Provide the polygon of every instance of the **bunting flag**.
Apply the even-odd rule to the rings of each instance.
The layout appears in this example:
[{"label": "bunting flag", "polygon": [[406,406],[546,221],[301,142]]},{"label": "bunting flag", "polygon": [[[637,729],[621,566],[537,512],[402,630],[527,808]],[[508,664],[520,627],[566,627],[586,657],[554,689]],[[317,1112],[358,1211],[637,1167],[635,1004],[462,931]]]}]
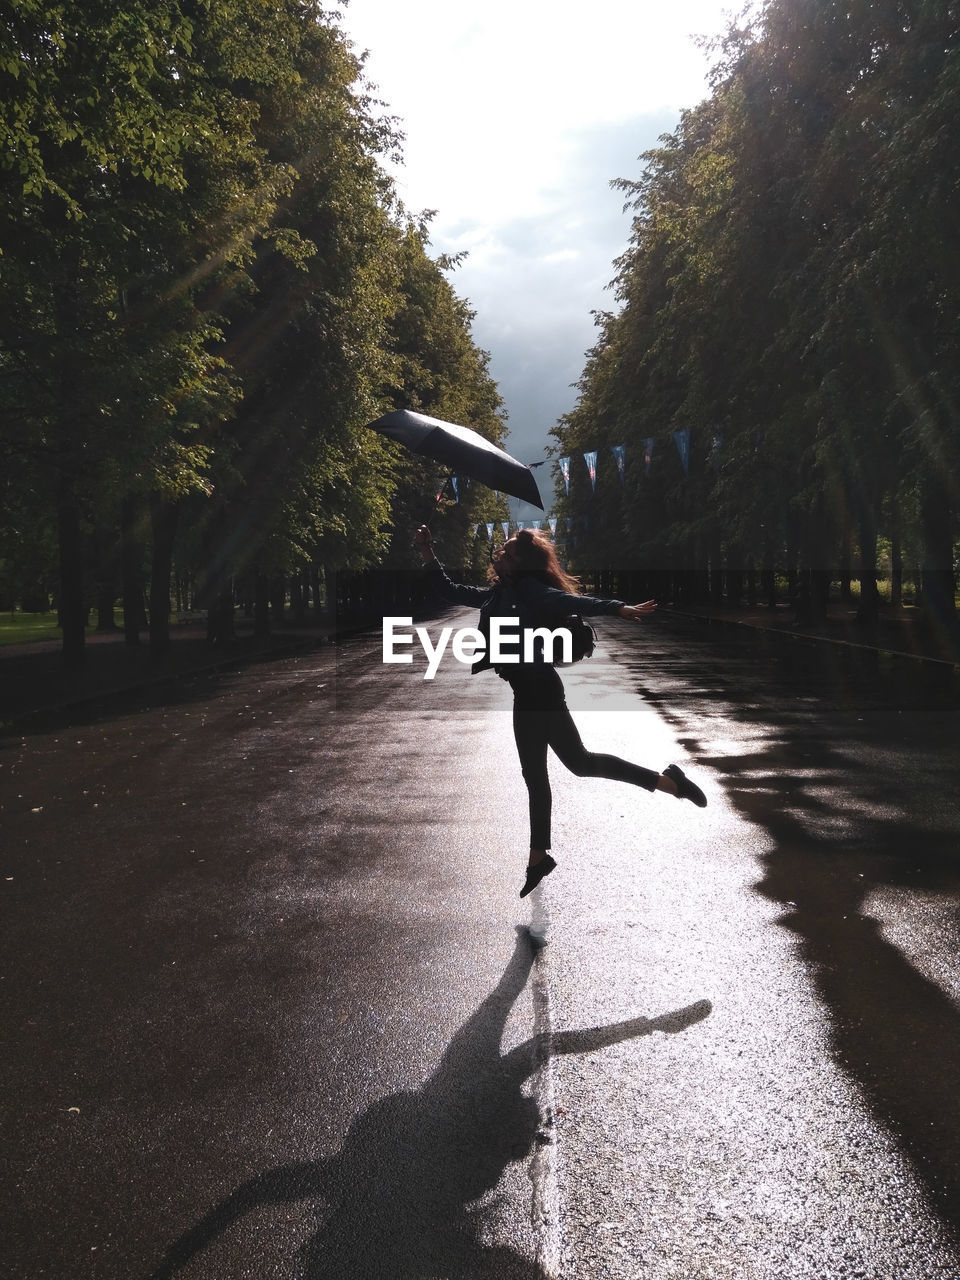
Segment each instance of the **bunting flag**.
[{"label": "bunting flag", "polygon": [[455,502],[459,502],[458,479],[456,476],[451,476],[450,480]]},{"label": "bunting flag", "polygon": [[569,495],[570,460],[569,457],[561,457],[559,461],[560,470],[564,480],[566,494]]},{"label": "bunting flag", "polygon": [[673,432],[673,438],[680,457],[685,475],[688,474],[689,468],[690,444],[690,429],[683,429]]},{"label": "bunting flag", "polygon": [[510,535],[509,532],[509,521],[501,521],[500,523],[504,534],[504,538],[508,539]]},{"label": "bunting flag", "polygon": [[613,453],[617,464],[621,484],[625,483],[625,445],[610,446]]},{"label": "bunting flag", "polygon": [[595,491],[596,481],[596,476],[597,450],[584,452],[583,456],[587,466],[590,477],[592,491]]},{"label": "bunting flag", "polygon": [[548,519],[548,525],[552,536],[556,534],[557,522],[557,517],[552,517]]},{"label": "bunting flag", "polygon": [[645,474],[649,474],[652,462],[655,439],[653,436],[642,440],[644,451],[644,462]]},{"label": "bunting flag", "polygon": [[489,541],[493,541],[494,526],[494,522],[486,522],[486,529]]}]

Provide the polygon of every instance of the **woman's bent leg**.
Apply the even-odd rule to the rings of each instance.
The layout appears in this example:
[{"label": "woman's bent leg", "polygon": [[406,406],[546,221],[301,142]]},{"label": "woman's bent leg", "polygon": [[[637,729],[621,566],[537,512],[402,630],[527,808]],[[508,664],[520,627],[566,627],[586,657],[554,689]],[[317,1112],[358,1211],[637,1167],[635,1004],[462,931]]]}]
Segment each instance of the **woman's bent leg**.
[{"label": "woman's bent leg", "polygon": [[588,752],[584,746],[578,730],[565,702],[551,711],[547,728],[548,743],[565,767],[578,776],[602,777],[639,786],[650,791],[656,790],[660,776],[658,772],[609,754]]}]

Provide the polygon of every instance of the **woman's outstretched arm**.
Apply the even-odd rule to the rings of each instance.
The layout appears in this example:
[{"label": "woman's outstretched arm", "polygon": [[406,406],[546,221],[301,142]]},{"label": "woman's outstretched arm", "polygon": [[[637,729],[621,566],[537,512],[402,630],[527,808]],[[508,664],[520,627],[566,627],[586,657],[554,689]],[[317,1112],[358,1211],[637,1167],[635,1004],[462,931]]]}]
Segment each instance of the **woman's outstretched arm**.
[{"label": "woman's outstretched arm", "polygon": [[634,605],[630,605],[626,604],[622,605],[618,612],[618,616],[628,620],[641,621],[655,611],[657,607],[657,603],[654,599]]},{"label": "woman's outstretched arm", "polygon": [[586,595],[568,593],[530,578],[521,579],[520,590],[528,592],[536,600],[536,605],[546,613],[560,618],[575,612],[584,616],[618,616],[627,620],[641,621],[656,610],[658,604],[653,600],[631,605],[615,599],[598,598]]},{"label": "woman's outstretched arm", "polygon": [[468,605],[482,605],[490,596],[490,587],[477,587],[455,583],[449,578],[435,554],[429,529],[421,525],[414,536],[414,546],[418,549],[431,578],[431,588],[443,599],[453,603]]}]

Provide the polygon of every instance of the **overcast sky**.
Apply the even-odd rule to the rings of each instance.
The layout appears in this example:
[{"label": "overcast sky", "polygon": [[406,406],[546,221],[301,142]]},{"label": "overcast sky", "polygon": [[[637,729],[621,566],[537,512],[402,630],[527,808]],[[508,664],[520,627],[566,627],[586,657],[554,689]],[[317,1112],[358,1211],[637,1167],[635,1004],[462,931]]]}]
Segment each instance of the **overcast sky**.
[{"label": "overcast sky", "polygon": [[[476,313],[473,336],[491,356],[491,369],[509,413],[508,450],[527,464],[544,458],[550,427],[576,403],[574,384],[597,337],[591,312],[614,309],[613,261],[627,247],[630,225],[622,194],[610,189],[612,178],[640,176],[639,155],[676,126],[681,108],[694,105],[707,94],[706,76],[712,57],[692,37],[721,31],[732,6],[713,0],[595,0],[573,7],[551,0],[483,0],[475,5],[448,0],[351,0],[340,21],[358,53],[367,51],[366,73],[405,132],[404,166],[395,172],[401,197],[412,214],[433,209],[432,251],[470,255],[449,278]],[[547,466],[536,473],[546,496],[551,487]]]}]

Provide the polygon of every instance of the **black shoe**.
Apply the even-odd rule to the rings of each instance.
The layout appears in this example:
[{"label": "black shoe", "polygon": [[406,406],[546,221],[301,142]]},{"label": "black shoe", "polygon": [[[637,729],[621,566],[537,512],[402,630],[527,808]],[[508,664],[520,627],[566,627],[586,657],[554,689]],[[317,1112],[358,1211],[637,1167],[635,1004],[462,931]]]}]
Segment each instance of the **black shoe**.
[{"label": "black shoe", "polygon": [[700,788],[688,778],[676,764],[670,764],[663,771],[664,776],[669,777],[676,785],[678,798],[689,800],[699,807],[707,807],[707,798]]},{"label": "black shoe", "polygon": [[556,861],[547,853],[542,859],[533,866],[528,867],[526,879],[519,896],[522,898],[528,895],[540,882],[546,876],[557,866]]}]

